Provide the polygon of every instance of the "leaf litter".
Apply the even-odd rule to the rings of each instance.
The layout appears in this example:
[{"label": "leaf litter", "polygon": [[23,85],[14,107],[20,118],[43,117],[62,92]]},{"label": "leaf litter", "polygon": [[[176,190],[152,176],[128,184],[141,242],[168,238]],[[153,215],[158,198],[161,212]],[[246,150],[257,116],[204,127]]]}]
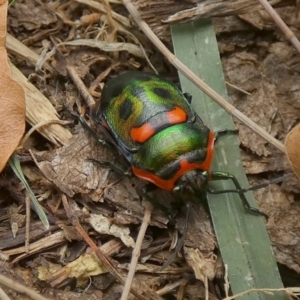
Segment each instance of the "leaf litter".
[{"label": "leaf litter", "polygon": [[[48,213],[51,226],[49,230],[44,229],[38,221],[32,220],[29,254],[23,246],[26,237],[24,228],[21,224],[17,231],[3,224],[0,229],[2,243],[0,251],[15,263],[10,276],[28,267],[31,280],[28,284],[50,299],[76,299],[83,296],[87,299],[102,299],[103,294],[116,300],[122,291],[122,287],[112,279],[108,285],[95,284],[110,275],[99,270],[97,274],[93,273],[92,285],[83,292],[90,274],[82,265],[92,268],[94,261],[82,259],[91,257],[90,250],[71,229],[65,212],[61,204],[61,193],[66,194],[71,202],[75,213],[98,246],[106,247],[104,252],[117,262],[121,273],[126,274],[133,244],[144,213],[144,202],[142,198],[143,182],[135,178],[122,178],[109,169],[99,166],[87,158],[111,161],[124,166],[119,154],[100,146],[80,125],[67,128],[73,134],[59,143],[44,130],[43,138],[37,133],[30,135],[27,146],[18,152],[24,159],[24,173],[30,180],[30,185]],[[46,39],[56,51],[48,51],[44,57],[54,71],[47,68],[36,72],[34,66],[23,59],[21,54],[12,54],[12,61],[25,75],[32,74],[44,79],[42,92],[48,97],[53,108],[62,119],[75,121],[64,108],[65,104],[81,114],[86,108],[74,83],[70,80],[66,66],[73,66],[86,87],[93,87],[93,95],[99,96],[104,82],[110,77],[128,69],[140,69],[151,71],[145,56],[114,46],[114,42],[126,42],[136,49],[140,47],[136,42],[138,36],[151,62],[161,74],[177,82],[176,73],[136,29],[130,27],[127,14],[120,5],[112,5],[112,11],[107,4],[97,8],[80,1],[68,2],[60,6],[52,4],[45,5],[39,2],[32,8],[33,14],[23,10],[33,4],[28,0],[11,7],[9,13],[9,33],[25,43],[36,53],[42,54]],[[290,44],[286,41],[263,11],[237,16],[226,17],[214,19],[226,80],[246,93],[228,86],[229,99],[236,107],[278,139],[282,140],[299,119],[299,56]],[[206,275],[212,281],[217,271],[216,241],[209,217],[203,205],[193,205],[183,252],[178,254],[174,262],[163,272],[158,268],[170,256],[171,240],[176,238],[176,232],[184,233],[185,214],[183,210],[175,218],[175,226],[169,226],[169,216],[156,207],[146,234],[147,238],[141,253],[142,264],[138,264],[135,282],[142,288],[152,288],[156,290],[195,272],[197,278],[203,281]],[[297,200],[299,190],[297,181],[290,178],[280,186],[274,185],[255,192],[260,208],[271,217],[267,225],[277,261],[298,272],[300,268],[297,258],[299,243],[299,216]],[[288,163],[282,154],[241,124],[237,123],[245,167],[253,185],[278,176],[289,169]],[[1,175],[0,182],[5,196],[1,201],[3,219],[14,223],[13,218],[14,205],[23,206],[26,198],[7,167]],[[294,7],[277,9],[285,22],[297,32],[297,22],[291,11]],[[204,295],[204,287],[191,282],[186,285],[186,295]],[[153,197],[170,209],[170,194],[157,191]],[[94,225],[105,219],[106,230]],[[125,244],[115,237],[123,234],[127,238]],[[111,47],[107,53],[100,45],[105,44]],[[67,268],[82,271],[78,273],[66,272]],[[27,115],[27,121],[32,125],[39,123],[33,118],[30,122]],[[25,210],[21,209],[17,214],[21,220]],[[77,279],[68,278],[68,274],[73,274]],[[28,156],[29,145],[33,156]],[[1,268],[5,268],[7,263],[1,263]],[[22,299],[17,297],[10,295],[12,299]]]}]

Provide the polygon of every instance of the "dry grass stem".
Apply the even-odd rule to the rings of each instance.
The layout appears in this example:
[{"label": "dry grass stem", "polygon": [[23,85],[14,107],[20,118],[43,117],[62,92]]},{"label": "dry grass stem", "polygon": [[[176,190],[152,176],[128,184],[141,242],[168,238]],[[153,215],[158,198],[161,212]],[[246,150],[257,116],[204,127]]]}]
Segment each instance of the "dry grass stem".
[{"label": "dry grass stem", "polygon": [[126,281],[122,295],[121,300],[125,300],[128,299],[129,294],[132,283],[134,276],[138,260],[140,256],[141,249],[144,237],[149,224],[150,223],[151,215],[153,208],[152,204],[149,201],[146,206],[145,212],[143,220],[136,242],[133,252],[128,274],[126,280]]},{"label": "dry grass stem", "polygon": [[3,300],[10,300],[12,299],[8,297],[8,296],[0,286],[0,299]]},{"label": "dry grass stem", "polygon": [[27,192],[26,194],[25,200],[26,208],[26,216],[25,239],[25,251],[28,255],[29,254],[29,250],[30,236],[30,222],[31,210],[30,205],[31,201],[29,196]]},{"label": "dry grass stem", "polygon": [[0,285],[4,286],[17,292],[20,294],[26,295],[27,296],[34,300],[49,300],[33,290],[26,287],[20,284],[15,281],[8,278],[0,274]]},{"label": "dry grass stem", "polygon": [[[18,40],[11,35],[7,33],[6,40],[6,46],[8,50],[12,53],[16,54],[19,57],[23,58],[26,62],[30,62],[31,63],[35,66],[39,60],[40,56],[30,49],[28,47]],[[49,72],[53,72],[53,68],[47,63],[44,64],[45,69],[49,71]]]},{"label": "dry grass stem", "polygon": [[72,66],[66,66],[68,73],[72,79],[75,85],[83,98],[86,102],[89,107],[90,107],[94,106],[95,102],[93,98],[90,94],[87,88],[80,77],[78,75],[76,69]]}]

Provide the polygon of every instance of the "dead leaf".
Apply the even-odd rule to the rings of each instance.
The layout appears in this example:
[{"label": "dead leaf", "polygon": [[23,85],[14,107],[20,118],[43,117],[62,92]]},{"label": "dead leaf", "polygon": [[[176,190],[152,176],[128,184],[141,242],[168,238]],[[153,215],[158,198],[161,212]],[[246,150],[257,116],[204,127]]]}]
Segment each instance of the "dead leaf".
[{"label": "dead leaf", "polygon": [[107,234],[112,235],[121,239],[124,244],[128,247],[132,247],[132,249],[135,245],[135,244],[134,240],[130,237],[130,231],[128,227],[113,224],[109,219],[100,214],[91,214],[88,220],[88,221],[93,228],[98,232],[102,234]]},{"label": "dead leaf", "polygon": [[9,158],[19,143],[22,136],[23,136],[25,128],[25,107],[24,92],[21,86],[11,78],[11,73],[8,62],[7,52],[5,46],[6,35],[7,29],[6,30],[7,8],[8,2],[0,3],[0,63],[1,67],[0,94],[0,117],[1,115],[0,124],[0,134],[1,146],[0,151],[1,155],[0,160],[0,171],[2,171]]},{"label": "dead leaf", "polygon": [[288,158],[288,160],[295,174],[300,178],[300,124],[299,124],[291,131],[290,131],[285,140],[285,152]]},{"label": "dead leaf", "polygon": [[87,159],[90,157],[98,160],[113,161],[113,154],[103,147],[100,147],[97,141],[89,136],[86,131],[85,132],[80,124],[78,128],[79,133],[74,135],[69,144],[53,151],[45,153],[46,160],[38,163],[38,166],[47,179],[53,183],[62,191],[72,198],[76,192],[77,193],[88,194],[94,201],[102,201],[103,190],[107,185],[108,178],[110,171],[108,168],[101,168],[95,163]]},{"label": "dead leaf", "polygon": [[299,235],[300,224],[299,219],[300,208],[299,201],[294,201],[294,195],[291,193],[283,193],[281,189],[278,185],[272,184],[267,188],[254,191],[255,196],[262,211],[268,214],[269,218],[266,225],[277,261],[285,265],[299,273],[300,272],[299,253],[300,242]]},{"label": "dead leaf", "polygon": [[[184,246],[192,248],[198,248],[201,252],[205,254],[210,253],[215,249],[215,245],[217,244],[216,239],[210,220],[210,218],[205,209],[202,205],[192,205],[190,209],[189,216],[189,223],[188,228],[185,239]],[[185,227],[186,217],[186,213],[182,213],[177,216],[177,228],[182,235]]]},{"label": "dead leaf", "polygon": [[17,1],[14,6],[10,8],[10,15],[12,15],[14,19],[12,26],[20,28],[20,27],[24,27],[29,30],[36,30],[42,27],[46,27],[56,22],[57,22],[57,17],[54,10],[54,5],[51,5],[51,3],[39,3],[35,1],[27,1],[26,3],[22,3]]}]

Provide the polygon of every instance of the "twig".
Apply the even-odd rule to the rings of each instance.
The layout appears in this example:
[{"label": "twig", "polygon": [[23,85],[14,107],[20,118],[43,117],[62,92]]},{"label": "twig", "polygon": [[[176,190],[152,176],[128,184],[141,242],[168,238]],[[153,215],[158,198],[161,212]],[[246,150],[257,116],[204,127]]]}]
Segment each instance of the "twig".
[{"label": "twig", "polygon": [[283,21],[280,17],[267,0],[259,0],[259,1],[264,8],[269,14],[273,19],[277,25],[284,34],[288,40],[289,40],[299,53],[300,53],[300,42],[292,31]]},{"label": "twig", "polygon": [[0,274],[0,285],[2,285],[15,291],[19,293],[19,294],[23,294],[35,300],[49,300],[33,290],[20,284],[15,281],[4,276]]},{"label": "twig", "polygon": [[0,288],[0,299],[3,300],[11,300],[1,287]]},{"label": "twig", "polygon": [[30,233],[30,217],[31,213],[30,204],[30,198],[27,192],[26,195],[25,199],[26,209],[26,217],[25,240],[25,251],[28,255],[29,251]]},{"label": "twig", "polygon": [[18,147],[19,148],[23,148],[28,139],[32,133],[42,127],[47,125],[54,124],[66,125],[71,123],[73,123],[69,121],[57,120],[46,120],[34,125],[26,134],[23,138]]},{"label": "twig", "polygon": [[208,282],[208,277],[205,275],[204,285],[205,289],[205,300],[208,300],[209,299],[209,295]]},{"label": "twig", "polygon": [[131,2],[130,0],[122,0],[124,5],[132,16],[135,21],[141,29],[150,40],[167,59],[173,65],[185,76],[198,87],[206,94],[210,97],[216,102],[231,115],[235,117],[244,124],[263,138],[268,142],[281,151],[284,152],[284,145],[273,137],[254,122],[239,111],[222,97],[211,88],[202,80],[199,78],[189,69],[172,53],[168,49],[158,38],[150,28],[141,18],[137,10]]},{"label": "twig", "polygon": [[176,300],[180,300],[184,299],[184,293],[187,282],[188,281],[183,281],[179,286],[179,287]]},{"label": "twig", "polygon": [[88,90],[82,80],[77,73],[77,72],[74,67],[73,67],[69,65],[65,67],[67,68],[68,73],[79,91],[81,95],[85,100],[88,106],[91,107],[95,104],[95,102],[93,98],[90,94]]},{"label": "twig", "polygon": [[140,256],[141,248],[145,233],[150,222],[152,212],[153,208],[152,203],[148,202],[146,207],[142,225],[141,226],[136,242],[132,255],[132,259],[131,261],[129,270],[124,288],[122,295],[121,300],[124,300],[129,299],[128,298],[130,291],[135,272],[138,259]]},{"label": "twig", "polygon": [[177,281],[171,283],[165,286],[161,289],[157,291],[157,294],[162,295],[166,294],[173,290],[177,287],[183,284],[185,285],[187,282],[188,281],[184,278],[182,278]]}]

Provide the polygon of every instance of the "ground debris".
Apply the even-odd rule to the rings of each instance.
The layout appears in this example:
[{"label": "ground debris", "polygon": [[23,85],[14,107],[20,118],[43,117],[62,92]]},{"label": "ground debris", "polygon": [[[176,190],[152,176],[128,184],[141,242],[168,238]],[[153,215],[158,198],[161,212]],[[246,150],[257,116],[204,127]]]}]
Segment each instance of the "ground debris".
[{"label": "ground debris", "polygon": [[[15,182],[14,177],[7,168],[0,177],[1,193],[0,253],[14,265],[9,269],[6,263],[2,263],[0,272],[37,290],[50,299],[119,299],[123,288],[109,273],[97,264],[90,249],[71,225],[62,204],[62,197],[67,196],[73,212],[94,242],[116,265],[122,276],[126,276],[133,246],[143,217],[145,204],[142,191],[144,183],[136,178],[128,178],[120,175],[90,159],[112,162],[123,168],[128,167],[120,157],[118,151],[109,150],[100,145],[80,124],[69,124],[67,129],[72,137],[64,146],[55,145],[35,133],[31,135],[20,155],[24,172],[34,192],[46,211],[51,225],[47,231],[32,213],[29,253],[25,249],[25,227],[16,216],[24,215],[25,195],[23,187]],[[90,109],[81,98],[82,93],[71,79],[68,69],[73,68],[89,93],[98,101],[105,81],[128,69],[150,71],[154,68],[161,74],[177,82],[177,74],[131,23],[124,9],[119,4],[105,5],[81,0],[47,4],[25,0],[9,8],[9,31],[40,55],[39,69],[16,53],[11,53],[11,59],[17,66],[48,98],[54,110],[61,118],[78,123],[66,110],[65,106],[85,116],[92,128],[96,129],[98,135],[104,138],[85,112]],[[211,0],[203,1],[154,1],[136,0],[143,17],[165,41],[169,41],[170,33],[167,25],[162,24],[161,19],[172,22],[202,16],[212,17],[217,34],[224,72],[227,81],[238,88],[228,87],[229,101],[245,114],[282,142],[290,129],[300,120],[299,83],[300,60],[298,55],[289,43],[285,41],[265,11],[254,8],[248,14],[249,6],[259,5],[253,0],[246,1],[234,0],[226,2],[227,10],[216,10],[224,1]],[[173,283],[184,291],[186,299],[205,299],[205,287],[194,278],[210,279],[210,299],[222,298],[216,290],[223,289],[223,282],[213,279],[218,267],[217,243],[209,216],[204,206],[193,204],[183,250],[178,253],[172,263],[162,272],[160,268],[174,250],[176,243],[184,232],[186,211],[182,208],[172,211],[174,200],[169,192],[155,191],[153,196],[163,207],[155,207],[144,241],[133,286],[138,290],[145,291],[149,289],[176,297],[177,290],[173,287]],[[299,254],[299,181],[289,177],[281,186],[273,185],[255,192],[260,208],[270,216],[267,226],[277,261],[300,273]],[[241,124],[237,123],[245,168],[252,178],[251,185],[259,184],[263,181],[289,172],[288,164],[281,154]],[[285,21],[298,34],[300,29],[294,12],[295,6],[277,9]],[[201,13],[194,8],[200,3],[206,8]],[[44,70],[42,62],[47,62],[53,70]],[[10,299],[23,299],[11,291]],[[287,1],[272,1],[286,6]],[[19,230],[11,232],[10,223]],[[28,148],[32,151],[36,164],[29,153]]]}]

